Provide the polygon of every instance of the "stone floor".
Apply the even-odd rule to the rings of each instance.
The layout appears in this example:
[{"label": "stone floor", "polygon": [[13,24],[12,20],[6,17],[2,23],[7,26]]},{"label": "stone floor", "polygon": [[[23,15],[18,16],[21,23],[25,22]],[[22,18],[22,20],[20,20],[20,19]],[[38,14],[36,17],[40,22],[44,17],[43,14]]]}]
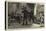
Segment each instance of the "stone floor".
[{"label": "stone floor", "polygon": [[43,23],[41,27],[41,24],[36,24],[34,23],[31,25],[32,24],[24,25],[17,23],[11,23],[10,26],[7,27],[10,29],[14,29],[25,28],[37,28],[44,27],[44,25]]}]

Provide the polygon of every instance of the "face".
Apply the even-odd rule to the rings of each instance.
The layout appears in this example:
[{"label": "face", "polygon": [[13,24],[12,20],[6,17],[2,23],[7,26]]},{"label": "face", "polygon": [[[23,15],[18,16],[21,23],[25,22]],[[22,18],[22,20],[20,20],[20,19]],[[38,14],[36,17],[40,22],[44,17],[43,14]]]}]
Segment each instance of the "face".
[{"label": "face", "polygon": [[40,18],[42,15],[42,13],[40,13]]}]

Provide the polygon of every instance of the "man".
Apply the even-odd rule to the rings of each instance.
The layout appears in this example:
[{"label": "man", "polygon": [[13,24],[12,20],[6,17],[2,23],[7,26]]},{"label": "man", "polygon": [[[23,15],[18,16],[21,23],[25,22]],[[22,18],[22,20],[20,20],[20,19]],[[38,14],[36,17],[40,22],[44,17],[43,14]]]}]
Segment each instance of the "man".
[{"label": "man", "polygon": [[29,12],[28,12],[26,7],[25,6],[23,10],[25,10],[21,12],[24,13],[24,17],[23,24],[29,25],[27,24],[31,23],[32,25],[33,15],[33,11],[32,10]]},{"label": "man", "polygon": [[42,13],[40,13],[40,20],[41,20],[40,24],[42,27],[42,25],[44,21],[44,17]]},{"label": "man", "polygon": [[23,25],[25,25],[26,24],[27,26],[27,20],[28,10],[27,12],[26,7],[24,7],[22,13],[24,13]]}]

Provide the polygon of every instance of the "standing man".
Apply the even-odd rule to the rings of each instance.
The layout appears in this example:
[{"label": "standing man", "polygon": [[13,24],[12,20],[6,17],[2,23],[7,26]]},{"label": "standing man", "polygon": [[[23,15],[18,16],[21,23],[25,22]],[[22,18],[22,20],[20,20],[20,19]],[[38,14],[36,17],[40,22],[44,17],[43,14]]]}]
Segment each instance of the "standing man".
[{"label": "standing man", "polygon": [[41,27],[44,21],[44,17],[42,13],[40,13],[40,23]]},{"label": "standing man", "polygon": [[24,13],[23,24],[24,26],[26,24],[27,26],[27,15],[28,13],[25,6],[23,9],[24,11],[21,12]]},{"label": "standing man", "polygon": [[30,24],[32,24],[34,19],[33,12],[34,11],[30,11],[29,15],[30,13],[29,17],[30,16],[29,20]]}]

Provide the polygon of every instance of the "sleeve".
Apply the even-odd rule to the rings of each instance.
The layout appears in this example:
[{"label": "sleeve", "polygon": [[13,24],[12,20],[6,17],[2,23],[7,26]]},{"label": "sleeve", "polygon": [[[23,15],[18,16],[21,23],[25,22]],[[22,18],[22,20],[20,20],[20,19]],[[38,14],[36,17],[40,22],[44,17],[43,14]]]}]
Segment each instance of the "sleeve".
[{"label": "sleeve", "polygon": [[21,12],[24,13],[24,11]]}]

